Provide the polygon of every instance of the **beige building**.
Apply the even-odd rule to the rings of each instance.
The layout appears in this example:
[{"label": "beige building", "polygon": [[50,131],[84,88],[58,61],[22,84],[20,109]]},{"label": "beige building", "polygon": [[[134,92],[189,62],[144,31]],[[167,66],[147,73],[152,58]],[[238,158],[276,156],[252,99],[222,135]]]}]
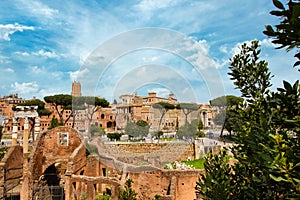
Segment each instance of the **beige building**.
[{"label": "beige building", "polygon": [[[154,109],[153,105],[160,102],[166,102],[174,105],[178,105],[179,103],[172,93],[168,98],[158,97],[155,92],[151,92],[146,96],[140,96],[136,94],[125,94],[120,96],[120,103],[112,105],[116,118],[116,125],[119,130],[123,130],[126,126],[127,122],[131,120],[136,122],[140,120],[146,121],[150,125],[150,129],[154,131],[161,130],[165,132],[172,132],[185,123],[185,116],[181,109],[176,109],[169,110],[163,114],[159,109]],[[205,127],[213,127],[212,119],[213,115],[211,107],[209,104],[199,104],[199,110],[190,113],[187,118],[188,122],[190,122],[195,119],[201,119]]]}]

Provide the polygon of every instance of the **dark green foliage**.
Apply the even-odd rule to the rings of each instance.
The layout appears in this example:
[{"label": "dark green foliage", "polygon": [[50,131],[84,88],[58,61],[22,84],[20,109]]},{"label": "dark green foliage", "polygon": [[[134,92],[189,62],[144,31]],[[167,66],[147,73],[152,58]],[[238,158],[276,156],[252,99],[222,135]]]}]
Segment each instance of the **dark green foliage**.
[{"label": "dark green foliage", "polygon": [[158,131],[156,134],[157,138],[161,138],[159,137],[163,136],[164,132],[163,134],[163,131]]},{"label": "dark green foliage", "polygon": [[[100,108],[107,107],[109,106],[109,102],[106,99],[92,96],[81,96],[79,97],[72,97],[72,105],[73,111],[76,110],[84,110],[86,111],[85,114],[88,120],[90,125],[91,125],[93,117],[93,116]],[[89,133],[92,133],[90,132],[92,131],[88,130]],[[92,137],[91,134],[90,136]]]},{"label": "dark green foliage", "polygon": [[268,69],[268,63],[263,60],[259,60],[259,56],[260,52],[258,41],[252,41],[251,46],[247,46],[246,42],[242,46],[241,52],[233,57],[234,58],[230,60],[231,64],[229,68],[230,68],[231,72],[227,74],[229,74],[234,82],[234,84],[241,92],[243,97],[245,97],[248,102],[251,102],[253,99],[262,98],[269,92],[269,88],[271,85],[270,80],[272,76]]},{"label": "dark green foliage", "polygon": [[199,119],[198,126],[198,130],[202,130],[204,127],[203,123],[201,119]]},{"label": "dark green foliage", "polygon": [[159,102],[155,104],[152,106],[152,107],[156,109],[166,109],[166,110],[170,109],[174,109],[175,107],[175,105],[165,102]]},{"label": "dark green foliage", "polygon": [[228,109],[223,109],[213,118],[213,122],[217,125],[222,126],[230,133],[231,136],[233,130],[233,132],[239,131],[238,130],[239,128],[242,123],[239,115],[235,110],[235,108],[226,108]]},{"label": "dark green foliage", "polygon": [[[237,145],[232,150],[233,156],[237,163],[230,167],[227,162],[225,153],[218,155],[208,157],[208,164],[204,166],[207,172],[205,177],[198,181],[196,189],[198,193],[213,199],[300,199],[300,141],[299,137],[300,129],[300,90],[298,81],[292,85],[285,81],[283,82],[284,88],[279,88],[277,92],[269,92],[271,74],[270,76],[266,63],[252,58],[257,58],[259,53],[251,54],[254,52],[259,52],[257,42],[253,42],[251,48],[244,44],[241,54],[236,56],[231,62],[231,75],[237,88],[241,90],[243,96],[247,97],[247,102],[234,108],[237,115],[241,120],[239,128],[234,138]],[[243,59],[247,55],[251,55],[247,60]],[[256,79],[261,79],[258,83],[253,81]]]},{"label": "dark green foliage", "polygon": [[135,123],[131,121],[128,122],[125,128],[125,132],[131,137],[140,138],[146,137],[148,135],[149,131],[149,126],[146,121],[140,120],[136,123]]},{"label": "dark green foliage", "polygon": [[198,131],[197,132],[195,136],[198,138],[203,137],[205,137],[205,132],[201,130],[200,130]]},{"label": "dark green foliage", "polygon": [[63,114],[65,110],[72,110],[72,97],[71,95],[63,94],[59,94],[57,95],[49,96],[45,96],[44,99],[47,103],[49,103],[55,107],[57,114],[58,112],[59,118],[59,122],[63,124],[63,125],[67,123],[70,118],[73,114],[73,111],[64,121],[63,116]]},{"label": "dark green foliage", "polygon": [[53,117],[51,121],[50,128],[51,129],[52,129],[58,126],[62,126],[62,123],[58,121],[58,119],[54,117]]},{"label": "dark green foliage", "polygon": [[114,140],[115,140],[119,141],[122,135],[123,134],[117,133],[108,133],[107,136],[111,141]]},{"label": "dark green foliage", "polygon": [[1,161],[4,157],[8,149],[7,147],[3,147],[1,148],[0,149],[0,159]]},{"label": "dark green foliage", "polygon": [[[51,113],[52,112],[46,109],[45,108],[45,103],[42,101],[38,99],[34,99],[34,100],[27,101],[23,103],[18,104],[17,106],[38,106],[37,113],[38,111],[39,116],[49,116]],[[11,109],[15,110],[16,108],[16,106],[15,106]]]},{"label": "dark green foliage", "polygon": [[152,105],[152,108],[159,110],[159,111],[161,115],[159,121],[159,126],[158,128],[160,132],[160,128],[162,121],[162,120],[165,115],[169,110],[177,108],[176,107],[176,106],[172,104],[165,102],[157,102],[159,103],[154,103],[156,104]]},{"label": "dark green foliage", "polygon": [[[287,51],[291,50],[295,48],[299,48],[300,44],[300,8],[300,4],[299,0],[289,0],[286,9],[284,6],[279,0],[273,0],[273,3],[278,10],[274,10],[270,12],[270,14],[279,17],[282,21],[277,25],[275,25],[274,29],[271,25],[267,25],[265,31],[263,31],[264,34],[274,39],[272,42],[275,44],[281,45],[277,48],[282,48],[286,47]],[[300,63],[300,52],[296,52],[295,57],[299,60],[293,65],[297,67]]]},{"label": "dark green foliage", "polygon": [[190,123],[188,123],[188,122],[184,124],[184,125],[180,127],[176,134],[178,138],[187,139],[194,139],[196,137],[198,130],[198,122],[199,124],[198,120],[194,120]]},{"label": "dark green foliage", "polygon": [[181,109],[183,113],[185,116],[185,123],[187,122],[187,118],[189,114],[195,111],[199,110],[199,106],[195,103],[181,103],[176,106],[177,109]]},{"label": "dark green foliage", "polygon": [[2,137],[3,127],[4,126],[0,125],[0,141]]},{"label": "dark green foliage", "polygon": [[137,193],[132,189],[132,185],[133,181],[131,179],[127,179],[125,183],[125,188],[123,189],[119,187],[118,192],[118,200],[136,200]]},{"label": "dark green foliage", "polygon": [[216,200],[231,199],[232,195],[227,191],[232,191],[235,186],[236,185],[231,185],[230,174],[232,173],[231,168],[228,162],[228,158],[226,155],[226,151],[222,151],[222,153],[214,156],[212,154],[208,154],[204,162],[204,167],[206,171],[206,175],[200,174],[201,178],[199,180],[196,184],[196,192],[199,196],[200,195],[206,199],[212,199]]},{"label": "dark green foliage", "polygon": [[243,98],[232,95],[228,95],[224,96],[218,97],[212,100],[210,100],[210,105],[213,106],[221,107],[230,106],[228,107],[232,106],[237,105],[243,102],[244,100]]},{"label": "dark green foliage", "polygon": [[92,137],[94,137],[96,133],[99,135],[103,135],[104,133],[103,127],[102,129],[101,127],[94,125],[92,125],[89,130],[91,138]]},{"label": "dark green foliage", "polygon": [[88,142],[86,144],[86,156],[87,156],[94,154],[98,154],[96,155],[100,154],[98,152],[97,146],[95,146],[95,145]]},{"label": "dark green foliage", "polygon": [[213,121],[215,125],[222,126],[221,135],[219,136],[223,136],[223,130],[224,128],[231,134],[232,131],[236,131],[239,126],[239,118],[233,110],[232,108],[237,106],[243,103],[244,99],[240,97],[237,97],[232,95],[228,95],[226,96],[222,96],[214,99],[210,101],[210,105],[212,106],[216,106],[220,108],[220,112],[213,118]]},{"label": "dark green foliage", "polygon": [[68,107],[72,105],[72,96],[67,94],[59,94],[57,95],[49,96],[45,96],[44,99],[47,103],[50,103],[55,105],[59,105],[66,109]]}]

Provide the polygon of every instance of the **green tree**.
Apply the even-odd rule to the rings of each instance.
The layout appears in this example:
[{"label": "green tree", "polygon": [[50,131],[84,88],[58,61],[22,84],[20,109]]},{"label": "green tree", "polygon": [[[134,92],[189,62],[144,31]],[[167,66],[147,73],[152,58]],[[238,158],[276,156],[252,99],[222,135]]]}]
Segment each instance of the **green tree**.
[{"label": "green tree", "polygon": [[61,126],[63,124],[59,122],[58,119],[53,116],[53,117],[50,124],[50,129],[52,129],[58,126]]},{"label": "green tree", "polygon": [[[42,101],[38,99],[32,99],[34,100],[30,100],[23,103],[17,104],[17,106],[38,106],[37,113],[38,111],[39,116],[47,116],[51,115],[51,111],[50,111],[46,109],[45,108],[45,103]],[[15,110],[16,108],[16,106],[15,106],[11,109]]]},{"label": "green tree", "polygon": [[125,129],[126,135],[127,133],[130,137],[141,138],[146,137],[148,135],[149,131],[149,126],[146,121],[140,120],[136,123],[135,123],[131,121],[127,122]]},{"label": "green tree", "polygon": [[196,137],[198,130],[198,122],[199,124],[198,120],[194,120],[190,123],[188,122],[184,124],[184,125],[180,127],[176,134],[177,136],[178,137],[184,139],[194,139]]},{"label": "green tree", "polygon": [[168,111],[176,108],[176,106],[167,102],[159,102],[154,104],[153,103],[152,108],[159,110],[160,114],[158,129],[159,132],[160,130],[161,124],[163,119],[165,115]]},{"label": "green tree", "polygon": [[[110,106],[109,105],[109,103],[106,99],[92,96],[83,96],[79,97],[73,97],[72,102],[73,110],[84,110],[86,111],[85,114],[89,122],[89,126],[93,125],[91,124],[93,119],[94,114],[101,108]],[[89,129],[88,132],[90,133]]]},{"label": "green tree", "polygon": [[[271,92],[269,89],[271,85],[270,80],[272,76],[268,69],[266,61],[259,61],[259,45],[257,41],[253,41],[250,47],[243,43],[241,53],[235,56],[231,61],[230,67],[231,71],[229,74],[235,85],[246,99],[245,103],[236,107],[235,110],[241,120],[240,128],[236,133],[235,139],[236,145],[230,150],[233,154],[234,165],[229,165],[225,153],[215,156],[207,156],[206,176],[202,176],[202,179],[198,181],[196,189],[197,193],[207,198],[215,199],[222,189],[223,190],[220,199],[300,199],[300,150],[299,146],[300,142],[299,138],[300,126],[300,90],[298,81],[292,85],[284,80],[284,88],[279,88],[277,92]],[[219,170],[209,170],[216,167]]]},{"label": "green tree", "polygon": [[189,114],[195,111],[199,110],[199,106],[195,103],[180,103],[180,104],[176,106],[176,108],[181,109],[183,113],[185,116],[185,123],[187,123],[187,119]]},{"label": "green tree", "polygon": [[117,133],[108,133],[107,136],[110,140],[115,140],[119,141],[122,135],[123,134]]},{"label": "green tree", "polygon": [[237,105],[243,102],[244,100],[243,98],[232,95],[227,95],[219,97],[218,97],[214,99],[210,100],[210,105],[212,106],[216,106],[221,108],[222,107],[231,107],[229,106]]},{"label": "green tree", "polygon": [[[282,21],[277,25],[275,25],[275,29],[270,25],[266,25],[266,29],[263,33],[272,38],[274,38],[273,43],[276,44],[280,45],[278,49],[286,47],[286,50],[289,51],[295,48],[299,48],[300,46],[300,31],[299,33],[300,25],[300,4],[299,0],[289,0],[286,7],[278,0],[273,0],[273,3],[278,10],[274,10],[270,12],[270,14],[279,17]],[[300,63],[300,52],[298,51],[295,55],[295,56],[298,60],[294,65],[294,67],[299,65]]]},{"label": "green tree", "polygon": [[[59,116],[59,122],[63,124],[61,125],[65,125],[72,116],[73,115],[72,106],[72,97],[71,95],[63,94],[56,94],[58,95],[49,96],[45,96],[44,99],[47,103],[49,103],[53,106],[54,106],[56,111]],[[70,110],[72,111],[70,115],[65,119],[64,120],[63,116],[65,110]]]},{"label": "green tree", "polygon": [[240,123],[238,123],[240,119],[239,118],[236,114],[232,108],[242,103],[243,103],[244,99],[240,97],[237,97],[233,95],[225,95],[227,96],[223,96],[210,100],[210,105],[213,106],[217,106],[220,110],[218,114],[213,118],[213,121],[215,125],[222,126],[220,137],[222,137],[224,128],[228,131],[231,136],[232,131],[236,131]]},{"label": "green tree", "polygon": [[125,188],[123,189],[120,187],[119,186],[118,193],[118,199],[121,200],[136,200],[137,193],[132,189],[132,185],[133,181],[131,179],[127,179],[125,183]]},{"label": "green tree", "polygon": [[90,136],[93,137],[95,136],[95,134],[103,135],[105,133],[104,129],[98,126],[94,125],[92,125],[89,129]]}]

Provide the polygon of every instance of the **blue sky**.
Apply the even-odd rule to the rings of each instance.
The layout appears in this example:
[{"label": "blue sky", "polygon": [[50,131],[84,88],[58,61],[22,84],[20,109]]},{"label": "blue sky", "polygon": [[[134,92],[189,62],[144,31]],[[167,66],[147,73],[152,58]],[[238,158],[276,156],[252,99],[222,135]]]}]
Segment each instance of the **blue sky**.
[{"label": "blue sky", "polygon": [[111,101],[118,98],[119,94],[134,93],[145,95],[150,91],[155,91],[161,96],[165,96],[172,92],[180,101],[206,103],[211,99],[226,94],[240,95],[228,77],[228,61],[238,50],[238,46],[244,42],[248,42],[255,39],[260,41],[262,50],[261,57],[269,62],[269,68],[275,76],[272,80],[273,88],[281,87],[283,79],[293,82],[299,78],[299,72],[291,66],[295,62],[292,51],[288,53],[284,50],[275,50],[270,40],[262,32],[266,24],[276,24],[280,21],[268,13],[275,8],[270,0],[227,0],[223,1],[215,0],[157,0],[125,1],[92,0],[86,1],[69,1],[7,0],[1,0],[0,8],[0,96],[17,93],[24,98],[29,99],[35,96],[39,98],[49,95],[64,93],[70,94],[73,79],[82,82],[83,95],[94,95],[104,97]]}]

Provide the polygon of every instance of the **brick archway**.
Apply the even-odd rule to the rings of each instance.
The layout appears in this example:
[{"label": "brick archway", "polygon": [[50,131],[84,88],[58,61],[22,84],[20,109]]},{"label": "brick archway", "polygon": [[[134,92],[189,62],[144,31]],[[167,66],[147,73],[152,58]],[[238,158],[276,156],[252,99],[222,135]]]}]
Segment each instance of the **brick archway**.
[{"label": "brick archway", "polygon": [[61,163],[65,168],[63,172],[65,174],[67,164],[75,150],[82,144],[82,141],[84,141],[77,130],[69,127],[65,127],[61,126],[47,131],[39,134],[32,149],[30,154],[25,156],[28,156],[28,166],[23,168],[26,170],[23,173],[25,178],[22,188],[27,188],[29,193],[24,196],[30,197],[30,192],[35,186],[39,184],[39,180],[45,172],[49,167],[56,163]]}]

